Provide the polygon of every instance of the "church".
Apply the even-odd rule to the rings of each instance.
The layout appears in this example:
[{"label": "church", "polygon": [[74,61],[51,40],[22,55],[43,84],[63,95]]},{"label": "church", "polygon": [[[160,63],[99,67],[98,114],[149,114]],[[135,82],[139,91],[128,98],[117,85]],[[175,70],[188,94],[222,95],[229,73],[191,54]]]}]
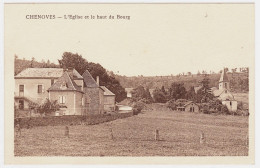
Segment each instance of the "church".
[{"label": "church", "polygon": [[224,69],[221,74],[219,82],[219,88],[217,89],[216,87],[212,88],[212,92],[215,97],[222,101],[222,104],[226,106],[230,112],[234,112],[237,111],[237,101],[235,100],[233,95],[230,90],[230,82],[226,73],[226,70]]}]

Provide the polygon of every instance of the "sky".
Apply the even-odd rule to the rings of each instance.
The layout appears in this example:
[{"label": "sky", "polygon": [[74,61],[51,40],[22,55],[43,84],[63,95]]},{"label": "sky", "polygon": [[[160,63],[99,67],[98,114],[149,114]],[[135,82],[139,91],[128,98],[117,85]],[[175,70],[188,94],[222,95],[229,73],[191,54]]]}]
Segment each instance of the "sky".
[{"label": "sky", "polygon": [[[189,72],[196,73],[203,70],[217,72],[225,67],[233,68],[236,67],[251,67],[254,63],[254,4],[123,4],[50,4],[5,4],[5,58],[13,58],[15,54],[20,58],[30,59],[33,57],[38,61],[43,60],[58,63],[57,59],[61,59],[63,52],[68,52],[77,53],[83,56],[87,61],[99,63],[106,69],[121,75],[132,76],[142,75],[146,76],[173,75],[184,72]],[[124,19],[82,19],[78,20],[66,19],[26,19],[26,15],[35,15],[53,15],[63,17],[64,15],[95,16],[99,15],[106,16],[113,15],[130,16],[130,20]]]}]

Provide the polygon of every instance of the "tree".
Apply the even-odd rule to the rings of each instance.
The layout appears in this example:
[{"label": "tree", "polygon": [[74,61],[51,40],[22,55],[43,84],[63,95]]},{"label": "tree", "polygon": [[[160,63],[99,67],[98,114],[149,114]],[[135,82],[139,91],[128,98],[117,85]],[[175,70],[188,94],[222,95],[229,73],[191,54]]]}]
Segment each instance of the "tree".
[{"label": "tree", "polygon": [[30,63],[30,67],[33,68],[34,67],[35,59],[33,56]]},{"label": "tree", "polygon": [[70,52],[64,52],[61,60],[58,60],[61,67],[65,68],[69,68],[70,67],[75,69],[82,75],[87,69],[95,80],[98,75],[100,79],[100,85],[106,87],[116,95],[115,101],[119,102],[125,99],[127,94],[125,91],[125,90],[121,85],[118,80],[115,79],[115,77],[108,75],[107,70],[100,65],[95,63],[89,62],[80,55],[76,53],[77,54],[74,54]]},{"label": "tree", "polygon": [[186,92],[186,97],[187,99],[192,101],[196,101],[196,95],[195,91],[194,86],[191,86],[187,93]]},{"label": "tree", "polygon": [[78,54],[79,53],[74,54],[70,52],[64,52],[62,56],[62,59],[60,60],[58,60],[61,67],[63,68],[67,68],[71,67],[76,69],[80,74],[83,74],[87,68],[86,68],[88,63],[87,62],[82,56]]},{"label": "tree", "polygon": [[140,86],[137,86],[139,87],[133,89],[131,93],[132,93],[132,101],[135,102],[140,101],[144,103],[147,103],[148,104],[152,102],[152,98],[151,96],[148,88],[145,89],[141,84]]},{"label": "tree", "polygon": [[210,90],[209,86],[210,80],[207,76],[205,76],[202,81],[199,82],[202,87],[197,91],[196,100],[196,102],[201,103],[205,102],[209,102],[209,100],[211,100],[215,97],[209,92]]},{"label": "tree", "polygon": [[164,92],[160,89],[156,88],[153,93],[153,97],[155,102],[161,103],[165,103],[167,101],[167,97]]},{"label": "tree", "polygon": [[172,99],[176,99],[174,100],[181,99],[185,99],[186,97],[186,90],[184,86],[184,83],[176,83],[174,81],[171,85],[170,89],[169,90],[170,94],[169,92],[169,98]]}]

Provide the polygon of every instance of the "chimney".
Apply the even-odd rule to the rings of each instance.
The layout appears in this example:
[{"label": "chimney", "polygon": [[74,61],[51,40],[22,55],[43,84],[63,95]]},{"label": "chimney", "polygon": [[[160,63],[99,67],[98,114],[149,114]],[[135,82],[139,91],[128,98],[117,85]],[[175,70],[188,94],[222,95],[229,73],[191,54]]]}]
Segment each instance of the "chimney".
[{"label": "chimney", "polygon": [[99,87],[99,76],[96,77],[96,82]]}]

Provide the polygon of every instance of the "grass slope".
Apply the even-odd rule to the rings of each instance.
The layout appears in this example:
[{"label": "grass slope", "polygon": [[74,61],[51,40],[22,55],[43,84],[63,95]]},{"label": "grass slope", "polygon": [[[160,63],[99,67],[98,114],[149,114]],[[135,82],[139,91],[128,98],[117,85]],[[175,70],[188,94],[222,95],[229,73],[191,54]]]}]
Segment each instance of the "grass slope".
[{"label": "grass slope", "polygon": [[[246,145],[248,130],[248,117],[219,115],[217,116],[202,114],[197,114],[184,112],[160,111],[146,111],[144,113],[131,117],[97,125],[87,125],[70,126],[70,138],[64,137],[64,126],[46,127],[37,127],[29,129],[23,129],[21,137],[15,136],[15,156],[248,156],[248,145]],[[206,140],[205,144],[200,144],[199,141],[201,131],[204,132]],[[155,141],[154,138],[155,129],[159,129],[160,133],[160,141]],[[113,131],[114,140],[111,139],[110,127]]]}]

